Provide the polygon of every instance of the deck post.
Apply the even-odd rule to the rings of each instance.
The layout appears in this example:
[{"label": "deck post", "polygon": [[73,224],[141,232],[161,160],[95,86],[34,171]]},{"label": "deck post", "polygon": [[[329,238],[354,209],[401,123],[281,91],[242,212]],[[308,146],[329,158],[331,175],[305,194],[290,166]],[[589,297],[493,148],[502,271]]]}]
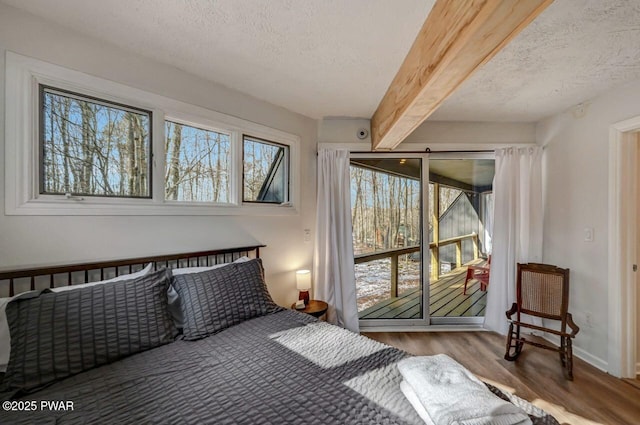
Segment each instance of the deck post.
[{"label": "deck post", "polygon": [[432,281],[438,280],[440,275],[439,254],[439,227],[440,193],[440,187],[439,183],[433,183],[434,187],[434,200],[432,222],[433,245],[430,250],[431,254],[430,275],[431,282]]},{"label": "deck post", "polygon": [[430,281],[434,281],[439,279],[439,248],[436,246],[430,248],[431,257],[430,274]]},{"label": "deck post", "polygon": [[456,268],[458,268],[462,266],[462,240],[460,240],[456,242]]},{"label": "deck post", "polygon": [[474,233],[473,234],[472,238],[473,248],[473,256],[474,254],[473,260],[478,259],[479,255],[478,242],[478,235]]},{"label": "deck post", "polygon": [[395,254],[391,256],[391,289],[390,287],[391,295],[390,293],[391,298],[396,298],[398,295],[398,256],[399,255]]}]

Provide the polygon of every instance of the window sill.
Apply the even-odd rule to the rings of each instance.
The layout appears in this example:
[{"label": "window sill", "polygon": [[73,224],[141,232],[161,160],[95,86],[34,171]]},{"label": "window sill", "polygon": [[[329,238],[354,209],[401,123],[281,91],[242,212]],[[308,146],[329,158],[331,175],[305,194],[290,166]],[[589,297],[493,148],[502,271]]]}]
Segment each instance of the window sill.
[{"label": "window sill", "polygon": [[85,198],[84,200],[76,200],[72,199],[66,200],[34,199],[13,207],[6,205],[5,215],[30,216],[168,216],[290,216],[299,214],[297,208],[291,204],[273,205],[227,205],[200,203],[195,204],[179,203],[174,201],[156,202],[149,200],[138,200],[134,202],[123,200],[101,200],[93,199],[89,200]]}]

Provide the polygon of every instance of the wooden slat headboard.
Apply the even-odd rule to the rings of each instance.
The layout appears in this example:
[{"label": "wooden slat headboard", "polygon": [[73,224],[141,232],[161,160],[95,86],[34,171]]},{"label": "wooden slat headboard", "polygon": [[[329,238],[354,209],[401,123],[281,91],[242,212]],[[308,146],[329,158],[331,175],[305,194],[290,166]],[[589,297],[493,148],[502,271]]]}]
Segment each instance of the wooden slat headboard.
[{"label": "wooden slat headboard", "polygon": [[155,270],[162,267],[172,268],[195,267],[204,267],[233,261],[243,256],[259,257],[259,250],[266,245],[255,245],[242,247],[144,257],[75,264],[23,269],[0,271],[0,297],[12,296],[23,291],[78,284],[108,279],[124,273],[131,273],[141,269],[151,262]]}]

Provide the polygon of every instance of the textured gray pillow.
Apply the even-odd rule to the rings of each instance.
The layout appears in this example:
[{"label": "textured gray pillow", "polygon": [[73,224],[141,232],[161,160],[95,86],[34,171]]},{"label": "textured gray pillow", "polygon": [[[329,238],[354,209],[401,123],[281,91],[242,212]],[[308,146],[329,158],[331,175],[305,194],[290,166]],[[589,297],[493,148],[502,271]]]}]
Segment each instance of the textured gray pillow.
[{"label": "textured gray pillow", "polygon": [[185,340],[194,340],[202,338],[249,319],[283,310],[272,299],[265,284],[261,260],[256,259],[241,263],[234,263],[225,267],[199,273],[173,276],[172,285],[179,294],[183,319],[183,332]]},{"label": "textured gray pillow", "polygon": [[164,269],[136,279],[56,293],[50,292],[39,294],[27,299],[18,299],[9,303],[6,310],[11,336],[11,356],[2,384],[4,391],[27,391],[138,352],[150,349],[173,341],[178,332],[167,309],[167,290],[170,283],[171,271]]}]

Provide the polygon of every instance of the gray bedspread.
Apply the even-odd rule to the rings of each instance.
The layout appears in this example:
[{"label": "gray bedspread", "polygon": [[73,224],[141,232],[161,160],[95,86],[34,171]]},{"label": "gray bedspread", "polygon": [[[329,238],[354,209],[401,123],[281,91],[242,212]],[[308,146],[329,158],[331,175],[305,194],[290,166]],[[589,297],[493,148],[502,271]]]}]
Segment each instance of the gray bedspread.
[{"label": "gray bedspread", "polygon": [[[36,401],[37,411],[6,411],[0,408],[0,424],[273,424],[418,424],[422,423],[399,389],[401,378],[395,363],[408,354],[297,312],[288,310],[241,323],[212,336],[196,341],[177,341],[65,379],[35,393],[21,396],[14,401]],[[509,396],[529,413],[539,416],[533,423],[558,424],[553,418],[523,400]],[[73,410],[52,411],[40,408],[42,401],[73,401]]]}]

